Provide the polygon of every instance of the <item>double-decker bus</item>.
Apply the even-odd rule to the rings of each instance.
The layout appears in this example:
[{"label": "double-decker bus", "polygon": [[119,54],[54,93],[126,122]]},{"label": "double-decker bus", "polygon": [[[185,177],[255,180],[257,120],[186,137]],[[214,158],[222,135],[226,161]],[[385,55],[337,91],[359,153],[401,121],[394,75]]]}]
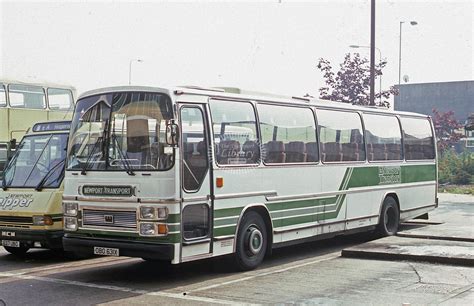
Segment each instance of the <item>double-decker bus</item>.
[{"label": "double-decker bus", "polygon": [[1,245],[9,252],[19,256],[23,255],[31,248],[39,248],[60,249],[62,245],[63,226],[62,221],[62,196],[67,144],[71,121],[49,121],[35,124],[22,139],[17,148],[14,155],[7,165],[1,182],[0,197],[0,234]]},{"label": "double-decker bus", "polygon": [[131,256],[168,261],[174,264],[205,258],[232,254],[238,267],[243,270],[255,268],[274,247],[359,231],[376,230],[383,235],[395,235],[401,221],[426,214],[437,206],[437,167],[433,124],[428,116],[414,113],[398,112],[306,98],[273,96],[236,90],[188,87],[166,89],[149,87],[115,87],[95,90],[83,94],[78,100],[73,117],[69,144],[63,201],[65,234],[63,241],[65,250],[87,255]]},{"label": "double-decker bus", "polygon": [[75,93],[75,88],[71,86],[51,83],[34,83],[8,79],[0,79],[0,177],[1,179],[3,169],[15,146],[16,140],[20,140],[29,128],[37,122],[53,120],[68,120],[71,118],[74,105]]}]

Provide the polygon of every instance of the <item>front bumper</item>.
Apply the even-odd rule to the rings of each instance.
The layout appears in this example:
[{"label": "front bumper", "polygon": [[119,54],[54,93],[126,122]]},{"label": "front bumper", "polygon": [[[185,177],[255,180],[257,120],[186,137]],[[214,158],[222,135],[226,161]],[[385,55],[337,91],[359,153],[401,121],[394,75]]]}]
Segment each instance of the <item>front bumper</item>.
[{"label": "front bumper", "polygon": [[67,233],[63,238],[64,251],[72,252],[78,255],[89,256],[94,254],[94,247],[98,247],[115,248],[119,249],[120,256],[138,257],[150,259],[163,260],[172,260],[174,257],[174,246],[171,244],[154,244],[128,240],[126,241],[116,239],[112,240],[92,238],[87,238],[87,239],[76,237],[70,237]]},{"label": "front bumper", "polygon": [[41,242],[41,248],[47,248],[51,249],[62,248],[62,239],[64,232],[61,230],[57,230],[53,231],[49,230],[32,230],[22,229],[0,228],[0,240],[7,240],[20,241],[20,245],[23,247],[34,248],[34,242]]}]

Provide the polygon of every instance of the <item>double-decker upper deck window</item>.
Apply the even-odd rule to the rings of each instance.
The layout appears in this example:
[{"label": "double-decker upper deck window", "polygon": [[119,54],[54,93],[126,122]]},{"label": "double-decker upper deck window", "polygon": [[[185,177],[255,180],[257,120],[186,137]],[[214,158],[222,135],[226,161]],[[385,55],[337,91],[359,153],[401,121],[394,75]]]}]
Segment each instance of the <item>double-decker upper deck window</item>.
[{"label": "double-decker upper deck window", "polygon": [[401,120],[402,127],[404,134],[404,144],[405,160],[412,160],[435,159],[435,154],[434,141],[430,123],[428,119],[422,118],[412,118],[402,117]]},{"label": "double-decker upper deck window", "polygon": [[215,154],[217,163],[221,165],[240,164],[254,164],[259,163],[260,157],[260,149],[257,138],[255,113],[253,107],[250,103],[242,102],[234,102],[218,100],[211,100],[210,105],[213,124],[213,130],[215,141]]},{"label": "double-decker upper deck window", "polygon": [[2,84],[0,84],[0,107],[2,107],[6,106],[7,102],[6,97],[6,93],[5,86]]},{"label": "double-decker upper deck window", "polygon": [[398,120],[395,116],[389,116],[369,114],[363,114],[366,133],[368,161],[398,160],[402,159],[401,130]]},{"label": "double-decker upper deck window", "polygon": [[42,87],[38,86],[31,85],[11,84],[9,87],[9,94],[10,106],[16,108],[42,109],[46,108],[46,100],[44,91]]},{"label": "double-decker upper deck window", "polygon": [[49,88],[47,89],[48,95],[49,107],[53,110],[67,110],[71,109],[73,104],[72,101],[72,95],[70,90],[66,89],[53,88]]},{"label": "double-decker upper deck window", "polygon": [[259,104],[258,109],[262,139],[265,149],[263,155],[265,163],[295,163],[314,162],[318,161],[318,153],[316,137],[316,126],[313,113],[311,109],[307,108]]},{"label": "double-decker upper deck window", "polygon": [[361,119],[358,113],[345,111],[323,110],[318,109],[317,112],[319,136],[321,146],[322,162],[329,162],[354,161],[361,161],[365,160],[365,152]]}]

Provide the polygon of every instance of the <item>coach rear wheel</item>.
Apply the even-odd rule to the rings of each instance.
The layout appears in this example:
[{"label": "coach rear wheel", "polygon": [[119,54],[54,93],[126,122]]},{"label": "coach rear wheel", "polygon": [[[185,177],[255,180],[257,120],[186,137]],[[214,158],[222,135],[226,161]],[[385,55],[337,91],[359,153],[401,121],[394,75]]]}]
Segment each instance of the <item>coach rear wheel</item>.
[{"label": "coach rear wheel", "polygon": [[391,236],[396,234],[398,230],[399,226],[400,217],[399,216],[399,211],[396,200],[391,197],[387,197],[384,201],[382,209],[379,223],[378,228],[378,232],[383,236]]},{"label": "coach rear wheel", "polygon": [[5,250],[14,255],[19,256],[24,256],[29,249],[28,247],[14,247],[4,246]]},{"label": "coach rear wheel", "polygon": [[257,212],[252,211],[245,214],[239,228],[237,236],[237,244],[235,258],[237,266],[240,270],[250,270],[255,268],[262,262],[266,252],[268,241],[267,236],[267,232],[264,220]]}]

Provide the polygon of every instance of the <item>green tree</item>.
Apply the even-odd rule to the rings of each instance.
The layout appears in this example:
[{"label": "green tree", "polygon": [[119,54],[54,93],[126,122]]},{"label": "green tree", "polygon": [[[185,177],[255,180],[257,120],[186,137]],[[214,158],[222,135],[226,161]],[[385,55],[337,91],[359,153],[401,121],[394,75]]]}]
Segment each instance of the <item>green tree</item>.
[{"label": "green tree", "polygon": [[[355,53],[351,56],[349,52],[345,57],[343,63],[341,63],[338,72],[334,71],[330,61],[322,58],[318,59],[317,67],[323,74],[325,85],[319,89],[320,94],[320,98],[329,100],[354,104],[359,105],[370,105],[370,61],[366,58],[362,58],[359,53]],[[398,90],[392,86],[390,89],[375,93],[375,103],[380,106],[388,107],[390,104],[388,100],[390,96],[398,94]],[[383,61],[375,66],[375,77],[382,77],[382,70],[386,65],[388,61]]]}]

